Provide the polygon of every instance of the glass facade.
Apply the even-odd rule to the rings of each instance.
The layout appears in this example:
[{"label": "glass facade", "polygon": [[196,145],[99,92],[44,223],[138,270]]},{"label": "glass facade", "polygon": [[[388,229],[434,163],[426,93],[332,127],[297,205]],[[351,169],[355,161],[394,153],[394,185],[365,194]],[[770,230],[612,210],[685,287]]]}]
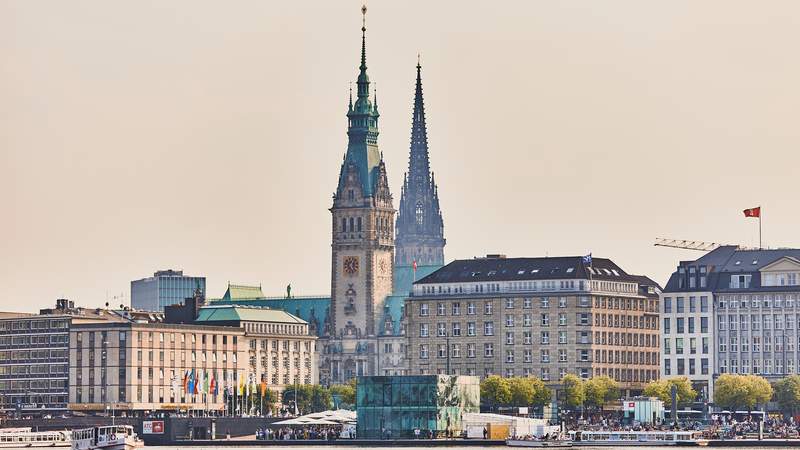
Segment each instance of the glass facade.
[{"label": "glass facade", "polygon": [[148,311],[163,311],[165,306],[183,303],[186,298],[193,297],[195,289],[199,288],[202,292],[206,293],[206,277],[198,277],[184,276],[182,271],[174,271],[170,270],[157,272],[151,277],[131,282],[131,305],[134,309]]},{"label": "glass facade", "polygon": [[437,436],[444,436],[449,432],[457,436],[461,431],[461,421],[462,413],[479,412],[479,378],[470,376],[427,375],[425,376],[375,376],[358,378],[356,406],[358,420],[357,433],[359,438],[403,437],[414,438],[414,428],[419,428],[424,437],[429,429]]}]

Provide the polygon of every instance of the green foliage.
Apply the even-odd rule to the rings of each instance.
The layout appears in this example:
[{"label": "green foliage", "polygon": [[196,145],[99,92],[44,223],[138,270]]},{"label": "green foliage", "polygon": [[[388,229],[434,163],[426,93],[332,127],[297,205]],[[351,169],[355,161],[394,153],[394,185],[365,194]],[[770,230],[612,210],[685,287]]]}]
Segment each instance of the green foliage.
[{"label": "green foliage", "polygon": [[493,411],[496,406],[508,404],[511,400],[511,390],[509,381],[506,379],[497,375],[491,375],[480,382],[480,391],[481,399],[487,404],[491,406]]},{"label": "green foliage", "polygon": [[643,391],[643,395],[651,397],[656,397],[663,401],[666,408],[672,408],[671,389],[673,385],[677,387],[677,398],[678,406],[687,406],[691,404],[697,396],[697,392],[693,388],[691,383],[688,378],[684,376],[658,380],[652,380]]},{"label": "green foliage", "polygon": [[561,380],[564,390],[565,397],[564,401],[567,406],[574,408],[581,406],[586,402],[586,389],[583,380],[576,375],[572,374],[567,374]]},{"label": "green foliage", "polygon": [[545,384],[542,380],[535,378],[529,378],[534,388],[535,392],[533,399],[531,403],[532,406],[540,407],[550,403],[552,396],[552,392]]},{"label": "green foliage", "polygon": [[516,377],[508,380],[511,394],[510,406],[524,407],[532,404],[536,393],[533,383],[531,378],[526,378]]},{"label": "green foliage", "polygon": [[773,400],[778,403],[782,411],[793,415],[798,409],[798,405],[800,405],[800,375],[791,375],[776,382],[773,387],[774,389]]},{"label": "green foliage", "polygon": [[332,404],[331,392],[323,386],[315,385],[299,385],[290,387],[284,390],[283,395],[283,403],[288,405],[295,401],[295,388],[297,392],[296,396],[298,408],[301,414],[306,414],[324,411],[330,409]]},{"label": "green foliage", "polygon": [[586,404],[598,408],[602,408],[607,402],[620,398],[620,392],[618,382],[607,376],[599,376],[585,381],[584,386],[586,398]]},{"label": "green foliage", "polygon": [[339,404],[333,406],[345,409],[352,409],[355,404],[355,389],[354,385],[347,383],[349,384],[336,385],[330,386],[330,392],[332,396],[338,398]]},{"label": "green foliage", "polygon": [[715,386],[714,401],[720,407],[732,410],[739,409],[746,409],[749,411],[755,409],[757,405],[766,403],[772,398],[773,392],[772,387],[767,380],[762,377],[755,375],[722,374],[716,381]]}]

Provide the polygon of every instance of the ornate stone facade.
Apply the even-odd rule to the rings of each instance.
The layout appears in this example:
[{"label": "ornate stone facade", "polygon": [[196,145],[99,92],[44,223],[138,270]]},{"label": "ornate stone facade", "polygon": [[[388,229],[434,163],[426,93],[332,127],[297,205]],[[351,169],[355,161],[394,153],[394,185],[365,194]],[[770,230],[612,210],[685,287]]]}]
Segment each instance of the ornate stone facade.
[{"label": "ornate stone facade", "polygon": [[351,99],[348,109],[348,146],[341,169],[337,189],[334,195],[332,212],[332,271],[331,310],[324,328],[323,353],[320,362],[321,382],[326,383],[338,383],[359,375],[369,375],[376,372],[377,336],[383,316],[383,302],[392,292],[392,284],[394,249],[394,211],[384,163],[377,144],[379,114],[376,100],[371,100],[366,62],[365,35],[366,29],[363,25],[361,63],[357,83],[357,97],[354,104]]}]

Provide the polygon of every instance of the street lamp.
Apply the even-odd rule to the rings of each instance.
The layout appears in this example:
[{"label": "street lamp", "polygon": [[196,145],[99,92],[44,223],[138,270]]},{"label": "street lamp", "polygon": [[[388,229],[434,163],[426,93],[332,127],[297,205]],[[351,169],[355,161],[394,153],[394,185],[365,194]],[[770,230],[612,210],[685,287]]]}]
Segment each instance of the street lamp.
[{"label": "street lamp", "polygon": [[112,426],[116,425],[115,424],[115,411],[112,405],[107,404],[106,407],[107,416],[109,415],[109,411],[112,418]]}]

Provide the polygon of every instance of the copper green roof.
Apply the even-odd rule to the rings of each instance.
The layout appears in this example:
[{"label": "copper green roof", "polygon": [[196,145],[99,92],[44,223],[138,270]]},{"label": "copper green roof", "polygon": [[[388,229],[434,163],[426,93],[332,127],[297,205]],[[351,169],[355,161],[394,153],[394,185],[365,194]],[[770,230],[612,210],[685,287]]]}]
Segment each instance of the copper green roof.
[{"label": "copper green roof", "polygon": [[227,289],[223,297],[223,300],[240,299],[255,299],[265,297],[260,286],[237,285],[229,284]]},{"label": "copper green roof", "polygon": [[218,306],[209,306],[201,308],[196,322],[221,322],[240,321],[263,322],[306,324],[307,322],[285,311],[260,307],[254,307],[227,305],[222,305]]}]

